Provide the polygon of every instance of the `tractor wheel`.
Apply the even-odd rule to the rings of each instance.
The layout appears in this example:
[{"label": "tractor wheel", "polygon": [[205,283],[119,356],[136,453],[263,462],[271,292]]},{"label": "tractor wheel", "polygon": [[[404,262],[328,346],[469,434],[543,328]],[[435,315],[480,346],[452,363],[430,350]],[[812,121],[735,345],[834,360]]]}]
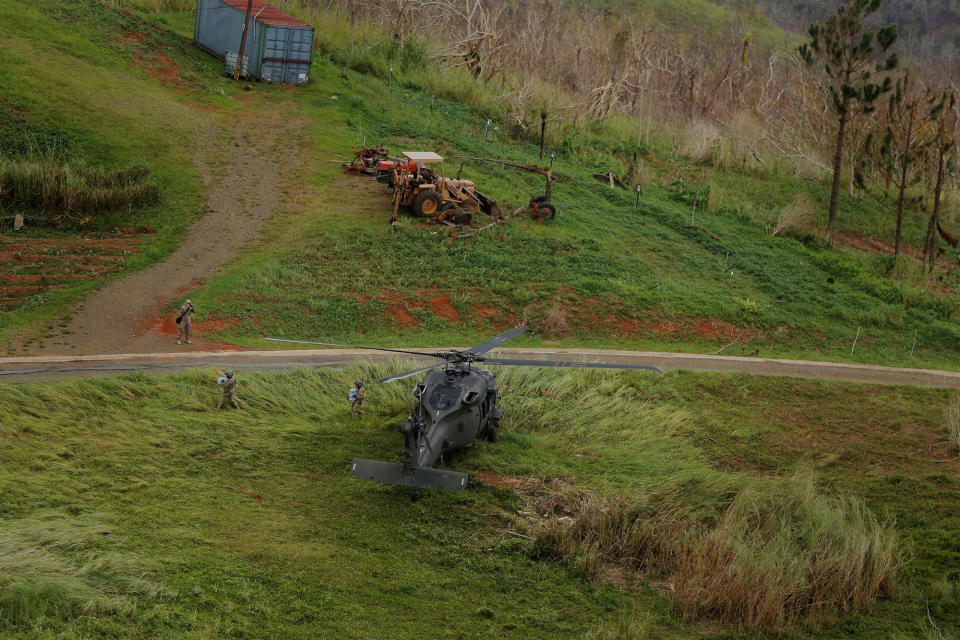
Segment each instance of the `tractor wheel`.
[{"label": "tractor wheel", "polygon": [[420,216],[431,217],[437,212],[442,203],[440,195],[435,191],[431,189],[427,189],[418,193],[413,200],[412,207],[415,213]]},{"label": "tractor wheel", "polygon": [[464,225],[470,224],[472,220],[472,212],[468,210],[462,210],[453,216],[453,221],[455,224]]}]

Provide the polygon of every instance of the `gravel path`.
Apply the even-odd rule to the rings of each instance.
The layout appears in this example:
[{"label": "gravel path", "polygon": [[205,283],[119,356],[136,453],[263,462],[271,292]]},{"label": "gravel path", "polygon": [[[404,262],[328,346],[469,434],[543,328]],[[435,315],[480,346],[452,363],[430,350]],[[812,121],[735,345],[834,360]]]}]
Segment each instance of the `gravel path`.
[{"label": "gravel path", "polygon": [[[116,375],[126,372],[139,371],[155,374],[206,366],[252,370],[282,370],[300,366],[311,367],[321,366],[339,368],[361,360],[389,361],[396,357],[391,354],[349,349],[321,350],[243,351],[221,351],[107,355],[80,357],[34,357],[0,358],[0,383],[38,381],[69,377]],[[960,388],[960,372],[822,362],[673,353],[580,349],[528,348],[502,348],[495,352],[515,358],[610,362],[615,363],[653,365],[665,370],[717,371],[840,381],[927,387]]]}]

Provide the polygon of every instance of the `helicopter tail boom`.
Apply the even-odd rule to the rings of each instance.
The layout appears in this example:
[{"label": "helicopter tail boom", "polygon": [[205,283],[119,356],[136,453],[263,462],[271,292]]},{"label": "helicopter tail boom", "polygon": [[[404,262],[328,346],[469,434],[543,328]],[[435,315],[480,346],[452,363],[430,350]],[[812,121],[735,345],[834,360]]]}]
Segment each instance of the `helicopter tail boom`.
[{"label": "helicopter tail boom", "polygon": [[454,492],[464,491],[469,474],[439,469],[420,467],[412,469],[407,469],[401,464],[366,459],[354,458],[350,468],[350,477],[424,489],[439,489]]}]

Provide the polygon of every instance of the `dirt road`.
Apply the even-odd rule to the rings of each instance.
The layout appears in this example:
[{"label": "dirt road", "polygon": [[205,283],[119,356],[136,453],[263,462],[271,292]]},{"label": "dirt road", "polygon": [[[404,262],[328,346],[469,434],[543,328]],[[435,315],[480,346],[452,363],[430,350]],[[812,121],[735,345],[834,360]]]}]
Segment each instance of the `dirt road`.
[{"label": "dirt road", "polygon": [[[240,147],[230,144],[224,129],[209,127],[198,144],[197,169],[206,186],[206,213],[192,225],[179,248],[167,258],[143,271],[116,280],[89,295],[74,312],[66,331],[46,341],[44,348],[32,348],[29,352],[40,355],[75,355],[155,352],[175,348],[176,325],[172,313],[164,311],[170,302],[187,294],[215,272],[253,238],[262,224],[281,203],[281,191],[301,153],[297,146],[306,138],[299,131],[306,124],[278,110],[247,116],[235,126],[237,131],[256,131],[255,135],[246,136],[249,146]],[[191,345],[182,345],[184,351],[210,351],[224,346],[199,338]]]},{"label": "dirt road", "polygon": [[[394,357],[390,354],[348,349],[321,350],[247,351],[223,351],[104,355],[81,357],[25,357],[0,359],[0,383],[39,381],[67,377],[116,375],[126,372],[140,371],[156,374],[203,366],[272,371],[302,366],[313,367],[321,366],[339,368],[362,360],[389,361]],[[665,370],[719,371],[863,383],[888,384],[927,387],[960,388],[960,373],[956,372],[821,362],[673,353],[577,349],[528,348],[504,348],[496,351],[514,358],[580,361],[602,361],[615,363],[653,365]]]}]

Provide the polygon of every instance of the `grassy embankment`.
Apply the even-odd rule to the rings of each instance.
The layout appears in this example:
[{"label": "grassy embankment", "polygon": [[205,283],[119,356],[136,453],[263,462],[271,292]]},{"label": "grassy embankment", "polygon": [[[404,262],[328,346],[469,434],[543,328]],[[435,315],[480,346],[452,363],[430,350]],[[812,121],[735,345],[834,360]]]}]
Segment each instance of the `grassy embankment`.
[{"label": "grassy embankment", "polygon": [[[371,386],[364,419],[351,422],[344,391],[355,376],[379,377],[385,368],[364,366],[342,371],[295,371],[274,375],[239,372],[242,412],[216,412],[211,370],[157,378],[141,376],[0,387],[2,421],[0,563],[17,568],[0,581],[0,629],[5,637],[142,636],[564,638],[596,637],[737,638],[782,637],[918,638],[933,634],[931,620],[948,635],[959,631],[957,463],[936,463],[957,453],[928,446],[947,437],[943,411],[952,394],[934,390],[846,385],[713,374],[621,374],[509,370],[500,374],[506,415],[498,444],[483,443],[446,461],[450,469],[496,473],[492,481],[520,488],[518,493],[473,482],[464,494],[431,493],[413,504],[401,488],[350,480],[345,473],[352,456],[397,460],[400,438],[392,427],[405,415],[404,385]],[[756,621],[750,612],[774,611],[759,633],[722,620]],[[708,599],[695,593],[716,581]],[[896,572],[874,570],[885,562]]]},{"label": "grassy embankment", "polygon": [[[202,212],[201,183],[194,161],[202,137],[240,108],[222,93],[233,93],[232,85],[219,77],[216,61],[192,47],[189,40],[133,16],[106,9],[99,4],[42,0],[38,2],[11,1],[0,4],[0,53],[6,61],[0,80],[0,156],[13,193],[16,209],[26,214],[27,227],[13,234],[11,220],[0,221],[0,231],[8,236],[4,250],[12,254],[22,239],[36,258],[4,254],[0,267],[15,296],[22,283],[34,284],[35,275],[65,273],[55,280],[38,280],[36,284],[67,285],[61,288],[48,287],[17,305],[5,305],[0,312],[0,343],[17,337],[42,341],[61,315],[84,294],[117,274],[140,269],[171,253],[190,221]],[[65,199],[72,200],[77,215],[61,221],[61,229],[36,224],[35,215],[59,216]],[[128,193],[107,193],[117,175],[150,174]],[[97,242],[80,242],[78,236],[90,239],[112,239],[138,249],[132,256],[97,248]],[[46,181],[47,203],[30,200],[38,176]]]},{"label": "grassy embankment", "polygon": [[[858,327],[862,327],[854,360],[918,366],[953,367],[957,359],[956,283],[947,278],[936,293],[912,279],[910,262],[892,269],[889,259],[849,249],[830,251],[808,234],[776,239],[767,235],[781,209],[803,191],[823,205],[825,185],[795,179],[782,162],[765,171],[735,171],[691,162],[675,152],[680,134],[664,124],[647,149],[635,145],[635,125],[617,116],[599,124],[557,128],[547,145],[557,153],[557,170],[574,180],[555,186],[562,217],[542,227],[523,218],[479,237],[454,241],[408,222],[395,234],[385,233],[388,203],[374,186],[359,178],[340,176],[335,162],[366,139],[386,142],[392,148],[433,148],[450,157],[472,155],[534,161],[534,143],[512,140],[508,128],[497,124],[496,83],[478,84],[463,75],[425,66],[421,48],[407,47],[402,57],[387,44],[366,46],[382,35],[371,27],[350,31],[343,23],[328,19],[317,23],[320,50],[310,86],[295,90],[255,86],[253,110],[272,109],[277,96],[291,97],[302,114],[312,118],[316,161],[311,174],[298,177],[294,210],[281,215],[258,247],[192,296],[220,317],[218,338],[249,345],[265,333],[369,342],[418,344],[470,342],[503,327],[525,322],[553,344],[710,351],[738,339],[726,353],[846,360]],[[22,71],[8,78],[14,103],[34,114],[46,103],[58,126],[100,164],[129,163],[152,154],[163,202],[137,219],[156,223],[159,238],[133,257],[127,268],[145,264],[168,250],[197,205],[197,183],[182,143],[184,127],[198,126],[199,113],[180,104],[183,99],[231,103],[217,97],[224,85],[215,62],[189,46],[193,21],[189,12],[127,16],[92,6],[84,11],[52,0],[39,6],[7,5],[5,23],[45,36],[32,59],[16,50]],[[191,78],[173,95],[158,82],[138,76],[130,64],[146,55],[140,42],[124,42],[122,20],[166,44],[165,54]],[[540,177],[497,166],[467,163],[465,173],[502,202],[518,204],[543,189]],[[27,301],[21,310],[4,314],[5,336],[52,317],[94,281]],[[77,95],[105,104],[106,118],[95,117],[37,78],[46,56],[76,56],[76,65],[50,64]],[[848,230],[890,227],[873,206],[846,200],[841,222]],[[632,194],[597,183],[589,173],[611,170],[643,179],[645,188],[635,215]],[[165,105],[167,118],[142,108],[148,100]],[[73,35],[57,12],[68,11],[81,35]],[[920,220],[908,224],[908,240],[920,237]],[[488,115],[494,120],[486,140],[482,134]],[[132,93],[121,98],[115,94],[129,84]],[[394,65],[393,86],[386,80]]]},{"label": "grassy embankment", "polygon": [[[557,154],[557,171],[574,179],[556,185],[554,199],[563,208],[559,219],[542,226],[522,217],[477,237],[452,240],[445,229],[424,229],[408,218],[396,233],[388,233],[389,201],[372,181],[339,175],[335,159],[348,156],[362,142],[384,142],[391,150],[433,149],[448,157],[473,156],[536,162],[534,143],[513,141],[495,124],[484,139],[486,113],[405,85],[398,63],[392,88],[386,77],[361,74],[327,61],[316,63],[310,84],[294,94],[303,114],[312,118],[316,161],[296,214],[280,218],[262,251],[236,263],[233,270],[192,295],[228,323],[217,338],[250,346],[264,333],[378,344],[431,344],[473,342],[497,329],[524,322],[552,344],[712,351],[739,338],[726,353],[847,360],[858,326],[862,328],[853,360],[916,366],[956,366],[960,328],[955,317],[957,286],[949,280],[939,292],[920,286],[909,276],[910,265],[893,268],[889,259],[852,249],[829,250],[809,233],[780,238],[767,235],[780,211],[801,192],[822,203],[827,193],[822,183],[809,183],[782,173],[737,173],[694,164],[675,154],[664,139],[648,150],[632,144],[633,126],[617,118],[574,131],[551,145]],[[467,162],[463,172],[508,208],[543,190],[540,177],[496,165]],[[597,182],[589,174],[610,170],[627,175],[631,165],[648,178],[636,214],[633,194]],[[845,199],[842,223],[848,230],[881,221],[872,206]],[[920,224],[915,220],[908,235],[919,238]],[[446,169],[457,171],[456,159]]]}]

